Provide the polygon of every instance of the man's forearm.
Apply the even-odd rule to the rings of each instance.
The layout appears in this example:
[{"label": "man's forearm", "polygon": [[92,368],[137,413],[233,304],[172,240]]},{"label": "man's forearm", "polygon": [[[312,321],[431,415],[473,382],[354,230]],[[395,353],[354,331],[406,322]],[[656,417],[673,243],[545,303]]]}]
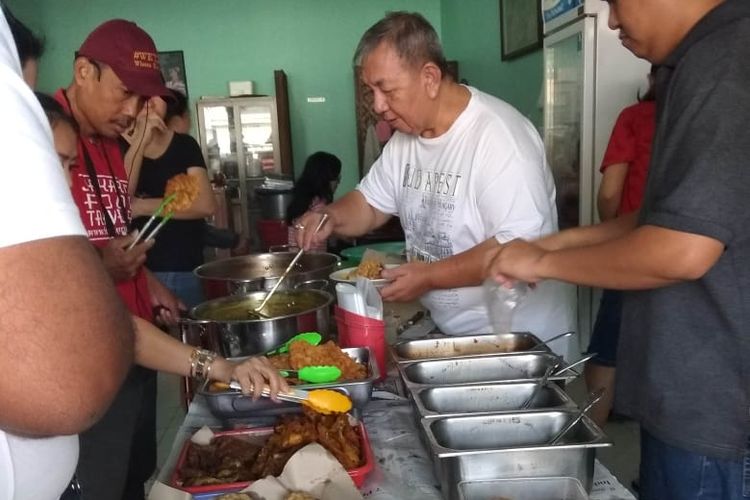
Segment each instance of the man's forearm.
[{"label": "man's forearm", "polygon": [[595,245],[619,238],[636,228],[637,224],[637,213],[633,213],[605,222],[590,226],[584,226],[568,229],[534,241],[533,243],[548,251],[552,251],[591,245]]},{"label": "man's forearm", "polygon": [[380,212],[368,204],[365,198],[360,192],[355,190],[336,201],[325,207],[324,211],[330,215],[334,225],[333,230],[335,235],[343,237],[354,237],[363,235],[383,225],[391,216]]},{"label": "man's forearm", "polygon": [[680,282],[697,279],[707,272],[720,256],[723,250],[723,244],[708,237],[670,230],[653,226],[643,226],[620,238],[577,248],[568,248],[550,252],[543,256],[538,265],[539,274],[544,278],[554,279],[587,286],[627,290],[658,288]]},{"label": "man's forearm", "polygon": [[477,286],[483,282],[485,265],[488,254],[500,246],[497,240],[493,237],[468,250],[431,264],[429,268],[430,275],[429,280],[431,289],[446,289],[470,286]]}]

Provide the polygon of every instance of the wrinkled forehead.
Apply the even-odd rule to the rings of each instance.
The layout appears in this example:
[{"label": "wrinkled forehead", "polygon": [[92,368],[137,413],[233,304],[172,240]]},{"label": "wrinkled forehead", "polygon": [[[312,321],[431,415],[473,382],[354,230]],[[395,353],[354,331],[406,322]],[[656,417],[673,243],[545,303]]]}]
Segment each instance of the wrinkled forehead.
[{"label": "wrinkled forehead", "polygon": [[397,53],[394,48],[385,42],[383,42],[370,52],[362,57],[361,64],[361,79],[366,84],[376,86],[381,86],[385,84],[394,83],[407,77],[417,69],[412,67]]}]

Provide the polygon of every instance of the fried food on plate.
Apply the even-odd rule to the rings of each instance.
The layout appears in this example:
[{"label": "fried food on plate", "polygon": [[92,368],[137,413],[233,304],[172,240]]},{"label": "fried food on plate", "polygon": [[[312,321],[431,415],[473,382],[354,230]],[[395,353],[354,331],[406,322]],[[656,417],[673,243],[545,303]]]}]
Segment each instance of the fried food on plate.
[{"label": "fried food on plate", "polygon": [[363,260],[355,270],[350,273],[348,279],[355,279],[359,276],[371,279],[380,279],[384,267],[383,263],[377,260],[372,259],[370,260]]},{"label": "fried food on plate", "polygon": [[250,494],[246,493],[229,493],[216,497],[216,500],[253,500],[253,498]]},{"label": "fried food on plate", "polygon": [[284,499],[287,500],[317,500],[317,498],[313,496],[308,493],[302,492],[292,492]]},{"label": "fried food on plate", "polygon": [[167,198],[173,194],[176,196],[169,202],[165,208],[165,212],[168,213],[171,211],[183,211],[188,209],[199,194],[199,188],[197,178],[188,174],[178,174],[168,180],[165,189],[164,197]]},{"label": "fried food on plate", "polygon": [[283,417],[281,422],[275,426],[274,432],[259,453],[251,470],[252,475],[260,478],[269,475],[278,476],[291,455],[306,445],[315,442],[327,449],[341,464],[347,470],[362,466],[362,455],[361,444],[357,433],[350,423],[347,415],[341,414],[322,415],[307,408],[303,408],[303,414]]},{"label": "fried food on plate", "polygon": [[289,368],[298,370],[306,366],[332,365],[338,367],[342,373],[341,380],[360,380],[366,378],[368,374],[365,366],[357,362],[341,350],[333,341],[329,341],[321,345],[313,346],[304,341],[297,341],[290,344],[289,351]]}]

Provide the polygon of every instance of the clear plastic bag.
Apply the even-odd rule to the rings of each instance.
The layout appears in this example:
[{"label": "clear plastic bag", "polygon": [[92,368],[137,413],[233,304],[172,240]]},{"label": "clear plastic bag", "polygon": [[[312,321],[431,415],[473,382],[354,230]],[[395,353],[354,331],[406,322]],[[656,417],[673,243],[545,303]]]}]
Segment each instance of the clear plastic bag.
[{"label": "clear plastic bag", "polygon": [[525,297],[528,290],[528,285],[524,283],[518,282],[513,287],[508,288],[497,283],[491,279],[486,279],[483,284],[492,333],[504,333],[511,332],[513,315],[514,311]]}]

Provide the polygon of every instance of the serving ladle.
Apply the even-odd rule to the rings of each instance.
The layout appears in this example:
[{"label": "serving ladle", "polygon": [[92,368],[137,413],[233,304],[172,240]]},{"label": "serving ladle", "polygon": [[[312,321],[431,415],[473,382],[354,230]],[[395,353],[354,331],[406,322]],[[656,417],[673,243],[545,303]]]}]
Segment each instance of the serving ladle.
[{"label": "serving ladle", "polygon": [[[268,318],[269,316],[261,312],[280,285],[305,251],[301,247],[297,253],[273,287],[269,293],[265,297],[259,306],[252,310],[251,313],[259,316]],[[315,229],[314,234],[318,232],[329,218],[328,214],[323,214],[323,215]]]}]

